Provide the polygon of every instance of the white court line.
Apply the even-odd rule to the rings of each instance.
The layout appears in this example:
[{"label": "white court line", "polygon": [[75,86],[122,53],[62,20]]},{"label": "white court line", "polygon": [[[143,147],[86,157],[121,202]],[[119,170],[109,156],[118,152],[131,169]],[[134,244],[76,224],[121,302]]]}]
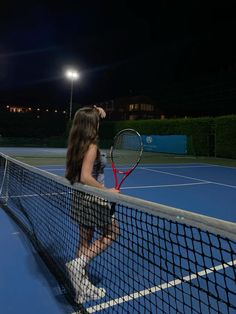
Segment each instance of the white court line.
[{"label": "white court line", "polygon": [[[194,273],[184,277],[180,280],[181,279],[175,279],[169,282],[156,286],[143,290],[135,292],[131,294],[120,297],[88,308],[85,310],[89,313],[95,313],[111,307],[117,305],[143,297],[153,293],[155,293],[161,290],[167,289],[195,279],[199,277],[202,277],[212,273],[215,272],[231,267],[236,265],[236,260],[234,260],[227,263],[222,264],[197,272],[199,273]],[[74,314],[78,314],[76,311],[75,313],[71,313]]]},{"label": "white court line", "polygon": [[148,168],[139,167],[139,169],[145,170],[149,171],[154,172],[165,174],[173,176],[180,177],[193,180],[197,181],[201,181],[201,182],[213,184],[223,186],[232,188],[236,188],[236,186],[232,185],[225,184],[213,181],[207,181],[200,179],[199,179],[192,177],[176,174],[171,173],[163,171],[156,170]]},{"label": "white court line", "polygon": [[[53,153],[59,154],[63,153],[61,152],[66,153],[66,150],[62,150],[52,149],[39,149],[41,153],[42,152],[47,152],[53,154],[51,153],[55,154]],[[65,157],[64,155],[63,157]]]},{"label": "white court line", "polygon": [[[234,166],[230,166],[214,164],[202,164],[195,165],[197,164],[187,165],[187,164],[182,166],[178,166],[178,164],[172,164],[172,166],[169,165],[165,166],[156,166],[156,164],[149,164],[149,165],[147,164],[148,168],[151,165],[152,168],[174,168],[178,169],[185,168],[219,168],[217,167],[222,168],[231,169],[236,170],[236,167]],[[145,168],[145,167],[146,166],[142,167]]]},{"label": "white court line", "polygon": [[51,171],[65,171],[65,167],[61,168],[39,168],[42,169],[51,173]]},{"label": "white court line", "polygon": [[[214,168],[218,166],[216,165],[197,165],[193,166],[195,165],[189,166],[190,165],[186,166],[176,166],[176,164],[172,166],[168,165],[169,166],[151,166],[152,168],[159,169],[165,169],[170,168],[174,169],[172,168],[178,169],[193,168]],[[144,167],[138,167],[141,168],[146,168]],[[150,165],[149,166],[150,168]]]},{"label": "white court line", "polygon": [[197,185],[210,184],[207,182],[196,182],[198,183],[193,183],[177,184],[172,184],[164,185],[166,184],[161,185],[157,185],[141,186],[121,187],[121,190],[136,189],[144,189],[164,187],[171,187],[188,186]]},{"label": "white court line", "polygon": [[216,164],[212,166],[223,168],[232,169],[236,170],[236,167],[235,166],[231,166],[219,165]]}]

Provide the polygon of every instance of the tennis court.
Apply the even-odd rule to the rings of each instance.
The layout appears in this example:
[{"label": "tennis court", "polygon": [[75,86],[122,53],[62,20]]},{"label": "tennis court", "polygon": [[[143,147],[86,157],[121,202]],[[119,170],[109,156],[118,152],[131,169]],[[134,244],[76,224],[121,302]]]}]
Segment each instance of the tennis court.
[{"label": "tennis court", "polygon": [[[150,208],[143,213],[126,205],[118,208],[116,215],[120,225],[121,232],[116,242],[105,252],[92,262],[88,271],[93,281],[107,290],[108,294],[104,299],[83,304],[88,313],[221,313],[236,313],[236,289],[235,285],[236,245],[235,238],[228,242],[227,235],[232,231],[225,230],[226,238],[217,236],[210,232],[203,233],[195,225],[192,229],[182,224],[193,218],[179,211],[179,217],[175,216],[175,220],[180,220],[179,224],[165,217],[156,217],[150,214]],[[203,215],[230,222],[235,235],[236,214],[235,210],[236,198],[236,167],[194,162],[170,164],[141,164],[126,181],[121,190],[122,194],[157,203],[184,210],[202,215],[200,225],[205,221]],[[72,310],[52,277],[57,297],[51,292],[52,286],[43,282],[47,303],[44,295],[38,295],[38,309],[42,311],[40,307],[41,297],[45,306],[51,301],[50,313],[72,313]],[[12,207],[19,205],[19,197],[21,207],[26,209],[29,198],[31,203],[38,203],[37,208],[44,208],[43,199],[38,202],[38,195],[20,188],[18,192],[14,184],[14,199],[12,203]],[[50,248],[52,256],[57,244],[63,252],[68,250],[68,242],[55,241],[55,238],[60,239],[60,228],[51,229],[46,236],[40,233],[39,239],[48,247],[53,244],[54,248]],[[36,232],[46,225],[46,220],[53,218],[53,204],[57,208],[58,196],[50,194],[50,213],[45,211],[43,219],[34,226]],[[65,167],[62,162],[57,164],[51,163],[39,167],[57,176],[64,176]],[[0,304],[8,304],[8,308],[4,308],[6,314],[12,313],[11,298],[1,296]],[[111,166],[106,168],[106,185],[112,187],[114,184]],[[21,282],[23,287],[32,285],[31,279],[27,282],[22,275]],[[12,225],[5,216],[1,221],[11,229]],[[50,149],[44,151],[49,161],[54,161],[54,157],[50,156]],[[56,160],[63,159],[64,151],[58,150]],[[62,229],[66,222],[62,220],[57,220]],[[70,224],[62,230],[65,237]],[[12,236],[4,241],[12,245]],[[136,207],[148,204],[137,201]],[[32,180],[32,184],[37,182],[37,175]],[[206,218],[205,225],[212,222]],[[46,276],[52,276],[46,269]],[[23,240],[18,238],[20,247]],[[75,248],[70,247],[70,255]],[[19,170],[12,170],[14,175]],[[8,149],[4,153],[8,153],[12,150]],[[23,292],[22,298],[27,299]],[[28,150],[34,155],[34,150]],[[44,269],[41,263],[39,268]],[[216,223],[221,224],[217,219]],[[25,150],[22,155],[26,154]]]}]

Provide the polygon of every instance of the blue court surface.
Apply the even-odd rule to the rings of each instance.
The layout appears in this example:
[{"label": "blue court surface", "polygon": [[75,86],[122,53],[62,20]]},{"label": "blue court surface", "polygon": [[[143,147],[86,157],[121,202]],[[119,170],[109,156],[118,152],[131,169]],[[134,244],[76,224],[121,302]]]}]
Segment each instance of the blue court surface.
[{"label": "blue court surface", "polygon": [[[236,168],[206,164],[181,164],[141,165],[128,177],[122,186],[121,193],[150,201],[159,203],[193,212],[236,223],[236,212],[235,208],[236,200]],[[64,176],[65,171],[64,167],[54,166],[45,166],[40,168],[60,176]],[[106,187],[113,187],[114,183],[112,169],[108,166],[105,171]]]},{"label": "blue court surface", "polygon": [[[146,200],[163,204],[193,212],[236,223],[236,168],[198,163],[180,164],[141,165],[127,178],[120,192]],[[46,313],[54,314],[67,313],[73,313],[73,309],[64,298],[57,283],[44,264],[38,256],[21,230],[4,212],[0,210],[0,245],[1,249],[0,270],[0,314],[27,313],[41,314]],[[63,166],[42,166],[41,168],[47,171],[60,176],[64,176],[65,170]],[[114,186],[112,169],[108,166],[105,170],[107,188]],[[100,302],[107,304],[106,313],[119,313],[115,305],[109,309],[109,300],[105,299]],[[149,282],[143,282],[141,287],[137,281],[137,287],[133,287],[134,290],[145,290]],[[118,290],[113,296],[114,300],[126,303],[125,299],[119,300],[121,296]],[[84,305],[91,313],[95,313],[92,302]],[[114,257],[109,257],[114,259],[107,264],[114,265],[114,269],[109,271],[116,273],[116,262]],[[128,295],[132,294],[128,285],[122,289],[122,297],[124,292]],[[147,313],[158,313],[155,308],[147,309]],[[124,270],[122,276],[129,278],[128,269]],[[141,306],[138,313],[145,313],[145,308]],[[127,262],[132,264],[132,253]],[[153,273],[160,271],[157,266]],[[102,282],[103,286],[107,287],[106,282]],[[111,249],[115,250],[116,243]],[[147,297],[152,298],[152,293]],[[140,269],[140,275],[144,271]],[[173,277],[166,280],[171,281]],[[155,249],[149,246],[150,250]],[[231,283],[231,288],[235,289]]]}]

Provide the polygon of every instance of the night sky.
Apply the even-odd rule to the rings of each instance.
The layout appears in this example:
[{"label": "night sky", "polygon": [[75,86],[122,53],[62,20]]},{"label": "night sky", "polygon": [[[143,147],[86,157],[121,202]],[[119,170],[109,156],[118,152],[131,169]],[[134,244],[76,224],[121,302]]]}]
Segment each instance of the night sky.
[{"label": "night sky", "polygon": [[165,106],[188,106],[194,110],[207,101],[211,110],[217,110],[224,105],[223,113],[231,112],[236,98],[236,57],[235,40],[236,20],[234,8],[225,2],[220,5],[213,4],[207,8],[207,2],[201,3],[194,1],[143,1],[139,4],[135,1],[101,1],[28,1],[10,1],[5,4],[1,4],[0,39],[0,104],[49,104],[65,106],[69,103],[70,83],[64,76],[65,69],[72,66],[80,71],[81,79],[75,83],[73,98],[75,102],[83,104],[102,101],[114,98],[140,94],[149,95]]}]

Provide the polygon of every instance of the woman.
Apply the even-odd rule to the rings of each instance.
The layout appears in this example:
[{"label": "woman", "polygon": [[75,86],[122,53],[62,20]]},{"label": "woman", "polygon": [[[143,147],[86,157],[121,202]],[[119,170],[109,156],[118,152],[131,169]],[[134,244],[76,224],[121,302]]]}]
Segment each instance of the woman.
[{"label": "woman", "polygon": [[[66,264],[69,276],[76,293],[76,302],[81,303],[93,299],[98,299],[105,296],[105,289],[95,287],[89,280],[84,269],[92,259],[106,249],[115,239],[119,231],[117,222],[114,217],[114,209],[101,206],[95,206],[86,196],[81,194],[81,198],[77,200],[78,207],[71,210],[71,216],[79,225],[80,243],[77,252],[77,257]],[[75,115],[70,132],[68,145],[66,171],[66,178],[73,184],[77,182],[98,188],[105,189],[104,184],[104,174],[105,160],[98,147],[98,136],[99,122],[100,118],[104,118],[106,115],[105,111],[99,107],[90,108],[86,107],[78,110]],[[98,228],[101,233],[100,237],[92,242],[95,228]],[[112,188],[107,190],[116,193],[120,192]],[[99,215],[94,211],[99,210]]]}]

